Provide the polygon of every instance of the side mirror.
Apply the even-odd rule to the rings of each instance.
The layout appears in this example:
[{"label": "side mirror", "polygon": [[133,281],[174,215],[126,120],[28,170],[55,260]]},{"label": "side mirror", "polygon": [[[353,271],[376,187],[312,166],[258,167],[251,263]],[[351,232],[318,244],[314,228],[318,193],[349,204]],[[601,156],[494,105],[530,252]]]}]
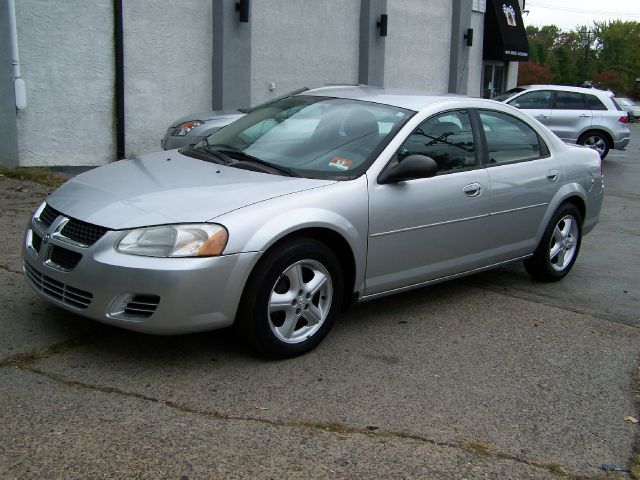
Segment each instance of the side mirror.
[{"label": "side mirror", "polygon": [[438,170],[438,165],[432,158],[422,155],[413,154],[408,156],[399,162],[389,167],[382,172],[378,178],[378,184],[387,184],[396,183],[409,180],[432,177],[436,175]]}]

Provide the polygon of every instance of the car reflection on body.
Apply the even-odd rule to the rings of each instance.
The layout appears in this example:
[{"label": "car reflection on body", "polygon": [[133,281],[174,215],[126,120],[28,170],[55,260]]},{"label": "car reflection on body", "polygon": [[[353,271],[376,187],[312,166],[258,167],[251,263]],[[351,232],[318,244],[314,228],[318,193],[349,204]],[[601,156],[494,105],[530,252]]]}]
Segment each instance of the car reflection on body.
[{"label": "car reflection on body", "polygon": [[559,280],[569,272],[578,256],[581,240],[597,223],[603,198],[601,161],[596,151],[564,144],[546,128],[514,107],[488,100],[451,96],[434,96],[366,87],[325,87],[280,100],[249,113],[195,146],[116,162],[75,177],[49,196],[30,220],[24,246],[24,272],[30,286],[48,301],[86,317],[132,330],[158,334],[176,334],[233,326],[250,347],[268,356],[293,356],[310,350],[325,337],[339,312],[354,301],[364,301],[521,260],[534,278],[544,281]]}]

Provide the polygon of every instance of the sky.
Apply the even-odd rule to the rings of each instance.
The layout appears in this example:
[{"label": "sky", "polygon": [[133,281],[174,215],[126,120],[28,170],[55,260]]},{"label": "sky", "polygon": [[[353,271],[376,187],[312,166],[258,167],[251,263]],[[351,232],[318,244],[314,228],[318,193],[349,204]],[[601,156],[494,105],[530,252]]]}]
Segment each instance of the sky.
[{"label": "sky", "polygon": [[526,26],[531,25],[540,26],[554,24],[564,30],[571,30],[584,25],[592,26],[594,21],[606,21],[618,19],[626,21],[635,21],[640,22],[640,0],[525,0],[525,11],[529,11],[529,14],[523,12],[523,18]]}]

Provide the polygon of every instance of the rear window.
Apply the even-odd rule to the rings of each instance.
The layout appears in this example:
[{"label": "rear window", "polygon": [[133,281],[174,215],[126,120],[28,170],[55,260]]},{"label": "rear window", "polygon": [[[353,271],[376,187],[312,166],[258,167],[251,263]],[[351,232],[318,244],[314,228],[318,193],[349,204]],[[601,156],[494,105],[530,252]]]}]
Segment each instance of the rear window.
[{"label": "rear window", "polygon": [[613,97],[612,99],[611,97],[611,100],[618,111],[623,111],[623,110],[620,106]]},{"label": "rear window", "polygon": [[587,94],[585,96],[588,107],[592,110],[607,110],[607,107],[603,104],[601,100],[594,95]]},{"label": "rear window", "polygon": [[556,94],[555,104],[555,108],[558,109],[576,110],[585,109],[585,105],[584,98],[583,94],[574,92],[558,91]]}]

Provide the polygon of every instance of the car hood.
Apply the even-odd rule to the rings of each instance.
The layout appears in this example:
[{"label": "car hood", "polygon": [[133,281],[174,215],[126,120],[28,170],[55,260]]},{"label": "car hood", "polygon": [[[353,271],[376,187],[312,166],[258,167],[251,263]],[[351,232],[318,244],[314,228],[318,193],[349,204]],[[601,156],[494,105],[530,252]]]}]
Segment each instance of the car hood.
[{"label": "car hood", "polygon": [[161,224],[203,222],[237,209],[273,198],[331,184],[336,181],[282,176],[245,170],[207,162],[186,156],[176,151],[156,153],[129,160],[122,160],[97,168],[71,179],[48,197],[47,204],[66,215],[93,224],[116,230]]}]

